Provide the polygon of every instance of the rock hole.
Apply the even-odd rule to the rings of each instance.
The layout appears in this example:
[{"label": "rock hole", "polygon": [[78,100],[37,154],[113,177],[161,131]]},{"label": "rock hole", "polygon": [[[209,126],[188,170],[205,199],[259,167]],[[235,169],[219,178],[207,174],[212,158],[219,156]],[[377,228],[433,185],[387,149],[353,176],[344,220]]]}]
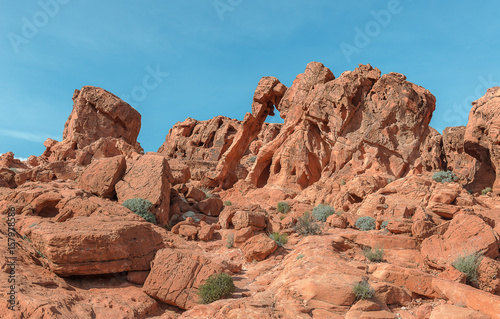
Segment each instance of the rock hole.
[{"label": "rock hole", "polygon": [[266,185],[270,175],[270,172],[271,162],[269,162],[262,172],[257,182],[257,187],[260,188],[264,187]]}]

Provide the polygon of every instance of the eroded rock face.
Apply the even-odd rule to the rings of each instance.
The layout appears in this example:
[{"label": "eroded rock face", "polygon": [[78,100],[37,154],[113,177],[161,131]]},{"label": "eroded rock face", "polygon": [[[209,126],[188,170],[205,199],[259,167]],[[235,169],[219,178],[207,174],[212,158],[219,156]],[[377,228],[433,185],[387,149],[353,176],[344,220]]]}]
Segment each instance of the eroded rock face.
[{"label": "eroded rock face", "polygon": [[127,220],[120,218],[95,217],[76,217],[64,223],[42,222],[32,227],[28,234],[37,249],[47,257],[51,271],[61,276],[103,274],[129,271],[148,270],[157,250],[162,247],[162,236],[152,229],[152,223]]},{"label": "eroded rock face", "polygon": [[[464,136],[464,149],[466,153],[471,155],[479,161],[484,171],[494,171],[496,175],[494,182],[491,186],[494,190],[500,190],[500,132],[500,87],[494,87],[487,90],[486,94],[478,100],[473,102],[473,105],[469,115],[469,119]],[[489,175],[484,175],[479,178],[487,179]]]},{"label": "eroded rock face", "polygon": [[[141,115],[127,103],[111,93],[101,88],[90,86],[85,86],[80,90],[75,90],[73,97],[74,104],[73,109],[65,125],[62,143],[49,138],[44,144],[47,148],[42,157],[51,161],[55,161],[80,158],[84,165],[90,163],[87,155],[93,156],[96,152],[106,156],[110,151],[113,157],[122,150],[125,155],[144,152],[137,141],[141,125]],[[92,146],[95,142],[101,144]]]}]

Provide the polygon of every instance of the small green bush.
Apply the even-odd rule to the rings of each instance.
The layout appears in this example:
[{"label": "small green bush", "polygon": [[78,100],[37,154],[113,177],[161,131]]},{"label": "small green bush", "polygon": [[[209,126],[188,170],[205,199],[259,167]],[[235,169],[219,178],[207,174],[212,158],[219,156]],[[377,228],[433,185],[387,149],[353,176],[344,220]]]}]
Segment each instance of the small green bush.
[{"label": "small green bush", "polygon": [[248,158],[247,162],[250,163],[254,163],[255,162],[257,157],[255,156],[250,156],[252,157]]},{"label": "small green bush", "polygon": [[452,171],[440,171],[433,174],[432,178],[437,182],[446,183],[453,182],[459,179],[458,178]]},{"label": "small green bush", "polygon": [[301,253],[296,256],[296,260],[302,259],[305,255]]},{"label": "small green bush", "polygon": [[312,209],[312,216],[317,220],[325,223],[327,218],[335,213],[335,211],[331,206],[323,204],[319,204],[319,205]]},{"label": "small green bush", "polygon": [[346,185],[346,181],[343,179],[342,178],[340,182],[341,184],[342,185]]},{"label": "small green bush", "polygon": [[278,202],[277,207],[277,211],[284,214],[288,213],[288,212],[290,209],[290,205],[288,203],[284,202]]},{"label": "small green bush", "polygon": [[213,195],[208,188],[200,188],[200,190],[204,192],[206,196],[206,199],[214,197],[213,196]]},{"label": "small green bush", "polygon": [[229,248],[233,248],[234,244],[234,233],[231,233],[227,236],[226,241],[226,247]]},{"label": "small green bush", "polygon": [[224,204],[224,206],[232,206],[232,202],[230,201],[225,201]]},{"label": "small green bush", "polygon": [[372,230],[376,228],[375,223],[375,219],[371,217],[367,216],[363,216],[363,217],[358,218],[355,224],[356,228],[357,228],[360,230],[365,231]]},{"label": "small green bush", "polygon": [[463,273],[467,275],[467,283],[476,283],[477,281],[478,272],[477,271],[482,259],[482,254],[477,252],[472,254],[464,253],[455,260],[452,265],[458,270]]},{"label": "small green bush", "polygon": [[201,302],[205,304],[211,303],[220,299],[231,296],[235,289],[232,277],[224,273],[219,274],[210,276],[203,285],[201,285],[198,291],[198,295],[200,296]]},{"label": "small green bush", "polygon": [[288,235],[286,234],[282,234],[278,232],[273,232],[275,233],[270,234],[270,238],[274,240],[278,245],[279,246],[281,247],[287,243],[288,239]]},{"label": "small green bush", "polygon": [[482,195],[485,195],[491,192],[492,192],[492,188],[491,187],[487,187],[485,188],[481,191]]},{"label": "small green bush", "polygon": [[353,286],[353,291],[355,295],[357,300],[361,300],[368,299],[372,298],[375,292],[374,290],[365,279],[362,281]]},{"label": "small green bush", "polygon": [[309,212],[305,212],[303,216],[298,218],[297,222],[294,227],[294,229],[298,234],[306,236],[311,235],[316,235],[321,234],[321,230],[319,225],[314,221]]},{"label": "small green bush", "polygon": [[388,225],[389,221],[383,221],[381,224],[381,229],[386,229]]},{"label": "small green bush", "polygon": [[149,212],[149,209],[153,206],[151,202],[147,200],[140,198],[132,198],[134,199],[129,199],[125,201],[122,205],[143,218],[149,222],[155,224],[157,223],[155,215]]},{"label": "small green bush", "polygon": [[372,262],[380,262],[384,260],[383,255],[384,257],[384,251],[383,249],[379,247],[375,247],[374,249],[370,248],[364,250],[364,254],[367,259]]}]

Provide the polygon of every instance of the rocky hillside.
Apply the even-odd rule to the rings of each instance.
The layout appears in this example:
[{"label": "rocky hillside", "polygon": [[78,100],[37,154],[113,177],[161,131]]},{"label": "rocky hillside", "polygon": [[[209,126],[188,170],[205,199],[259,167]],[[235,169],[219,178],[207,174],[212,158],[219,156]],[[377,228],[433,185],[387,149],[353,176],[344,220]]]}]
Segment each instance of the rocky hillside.
[{"label": "rocky hillside", "polygon": [[[379,69],[364,64],[337,77],[323,64],[311,61],[288,89],[275,77],[262,77],[256,88],[251,108],[242,121],[219,116],[205,122],[189,118],[173,126],[158,151],[145,154],[137,140],[141,125],[141,115],[120,98],[100,88],[87,86],[73,93],[74,108],[65,125],[62,142],[47,139],[45,152],[22,163],[10,152],[0,156],[0,243],[2,247],[1,312],[5,318],[416,318],[500,318],[500,117],[500,87],[490,88],[486,95],[473,103],[467,126],[446,128],[442,135],[429,125],[437,101],[430,91],[407,81],[405,75],[394,73],[382,75]],[[222,273],[232,276],[235,292],[219,300],[203,305],[203,290],[209,278]],[[266,124],[267,117],[279,114],[284,124]]]}]

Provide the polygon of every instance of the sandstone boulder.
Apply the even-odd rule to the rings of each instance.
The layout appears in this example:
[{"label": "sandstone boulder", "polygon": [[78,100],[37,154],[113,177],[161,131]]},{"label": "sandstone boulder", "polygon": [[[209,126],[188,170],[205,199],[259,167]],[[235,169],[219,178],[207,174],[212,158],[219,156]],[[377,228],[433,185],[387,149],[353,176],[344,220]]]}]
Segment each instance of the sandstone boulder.
[{"label": "sandstone boulder", "polygon": [[430,319],[489,319],[490,317],[480,312],[476,311],[466,308],[453,305],[449,305],[445,304],[446,305],[440,305],[433,309],[430,315]]},{"label": "sandstone boulder", "polygon": [[438,292],[441,297],[451,301],[455,305],[459,304],[467,306],[467,307],[478,311],[489,316],[493,319],[500,319],[500,296],[494,295],[471,287],[460,283],[434,278],[432,281],[433,289]]},{"label": "sandstone boulder", "polygon": [[263,260],[277,249],[278,247],[277,243],[268,236],[264,234],[260,234],[250,238],[240,247],[247,261],[251,261],[254,260],[259,261]]},{"label": "sandstone boulder", "polygon": [[203,200],[198,203],[198,207],[203,214],[210,216],[219,216],[219,215],[223,208],[224,207],[223,202],[220,198],[208,198]]},{"label": "sandstone boulder", "polygon": [[122,180],[116,183],[115,187],[118,199],[120,203],[132,198],[142,198],[150,201],[153,205],[151,211],[155,214],[158,224],[163,225],[168,224],[171,217],[169,213],[170,205],[170,186],[171,173],[166,159],[161,155],[143,155],[128,166]]},{"label": "sandstone boulder", "polygon": [[184,309],[190,309],[199,303],[199,297],[197,293],[199,287],[213,274],[221,273],[223,270],[222,266],[212,262],[206,258],[177,251],[169,248],[165,248],[157,252],[156,256],[152,263],[151,271],[143,287],[144,291],[149,295],[166,303]]},{"label": "sandstone boulder", "polygon": [[162,237],[153,230],[150,223],[106,217],[76,217],[63,223],[42,222],[31,228],[28,234],[35,246],[48,260],[51,271],[62,276],[118,273],[124,271],[149,270],[151,261],[154,257],[157,250],[162,247]]},{"label": "sandstone boulder", "polygon": [[82,189],[101,197],[111,198],[116,194],[115,189],[115,185],[122,177],[126,169],[126,161],[124,156],[115,156],[117,157],[105,158],[97,160],[86,167],[78,182]]},{"label": "sandstone boulder", "polygon": [[456,258],[465,253],[470,253],[479,252],[490,258],[496,258],[499,254],[499,235],[482,219],[479,216],[462,213],[455,216],[451,222],[447,230],[442,234],[437,234],[425,239],[422,243],[421,252],[425,260],[429,266],[440,269],[444,269],[448,265],[453,263]]},{"label": "sandstone boulder", "polygon": [[251,227],[257,230],[263,230],[266,226],[266,219],[264,215],[256,212],[248,211],[237,211],[232,218],[232,223],[235,229],[237,230],[248,227]]},{"label": "sandstone boulder", "polygon": [[[129,105],[111,93],[100,88],[91,86],[85,86],[80,90],[75,90],[73,97],[74,104],[73,109],[65,125],[63,133],[63,142],[58,142],[51,139],[47,140],[44,144],[47,149],[41,157],[50,161],[57,161],[71,159],[76,159],[76,156],[85,157],[79,161],[86,165],[90,163],[90,159],[87,155],[100,150],[106,152],[107,145],[100,145],[100,147],[94,147],[92,152],[86,150],[83,155],[79,153],[87,147],[96,142],[102,139],[109,141],[117,139],[130,146],[121,148],[129,153],[123,155],[132,155],[133,152],[138,153],[144,152],[137,141],[141,125],[141,115]],[[114,154],[110,156],[120,155]],[[117,148],[119,152],[120,147]]]}]

